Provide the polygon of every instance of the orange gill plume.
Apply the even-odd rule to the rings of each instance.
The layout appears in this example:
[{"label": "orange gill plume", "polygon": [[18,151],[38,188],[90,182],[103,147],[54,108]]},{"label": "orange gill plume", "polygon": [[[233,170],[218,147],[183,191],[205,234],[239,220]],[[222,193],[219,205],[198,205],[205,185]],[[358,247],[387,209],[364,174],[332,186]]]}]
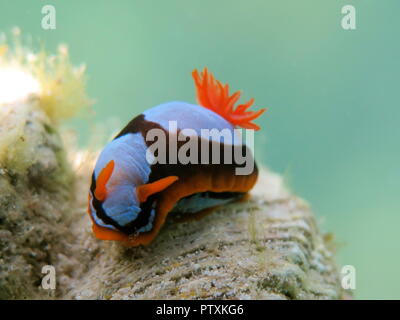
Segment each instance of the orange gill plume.
[{"label": "orange gill plume", "polygon": [[259,117],[266,109],[262,109],[255,111],[248,111],[254,102],[253,98],[246,103],[235,106],[235,104],[239,99],[241,94],[239,90],[230,95],[229,92],[229,85],[227,84],[223,85],[220,81],[216,80],[211,72],[204,68],[203,72],[200,73],[195,69],[192,73],[196,88],[198,103],[204,107],[211,110],[224,118],[232,124],[244,128],[258,130],[261,128],[251,121]]}]

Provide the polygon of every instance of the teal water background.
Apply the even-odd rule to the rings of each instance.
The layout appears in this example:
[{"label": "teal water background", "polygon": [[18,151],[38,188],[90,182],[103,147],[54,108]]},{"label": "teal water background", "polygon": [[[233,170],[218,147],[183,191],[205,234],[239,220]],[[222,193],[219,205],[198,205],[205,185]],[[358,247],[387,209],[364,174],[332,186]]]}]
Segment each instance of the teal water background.
[{"label": "teal water background", "polygon": [[[259,122],[263,129],[257,133],[256,151],[259,161],[287,177],[292,190],[310,202],[323,230],[334,233],[339,244],[338,264],[355,266],[357,279],[356,298],[400,298],[400,230],[400,127],[399,73],[400,69],[400,1],[396,0],[290,0],[231,1],[227,0],[111,1],[0,0],[0,31],[6,31],[15,26],[43,41],[49,50],[55,50],[59,43],[68,43],[73,62],[87,64],[89,94],[98,101],[94,106],[95,114],[83,120],[72,123],[80,135],[80,141],[84,144],[90,132],[91,123],[100,123],[112,128],[112,119],[120,119],[121,125],[149,107],[171,100],[195,102],[193,85],[190,73],[193,68],[209,67],[222,82],[229,82],[233,89],[242,89],[244,100],[255,96],[256,106],[269,108]],[[341,28],[341,8],[346,4],[353,4],[357,11],[357,30],[346,31]],[[57,29],[45,31],[41,27],[41,7],[50,3],[56,7]]]}]

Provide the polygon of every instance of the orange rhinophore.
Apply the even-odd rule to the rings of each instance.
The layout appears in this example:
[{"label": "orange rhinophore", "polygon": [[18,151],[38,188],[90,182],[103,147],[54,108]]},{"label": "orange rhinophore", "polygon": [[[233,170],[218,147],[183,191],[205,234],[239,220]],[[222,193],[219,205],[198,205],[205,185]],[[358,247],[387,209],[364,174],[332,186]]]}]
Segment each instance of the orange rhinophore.
[{"label": "orange rhinophore", "polygon": [[163,191],[165,189],[177,180],[178,180],[178,176],[169,176],[164,178],[163,178],[154,182],[147,184],[140,185],[140,186],[136,188],[136,190],[139,202],[141,203],[145,202],[150,195]]},{"label": "orange rhinophore", "polygon": [[106,185],[110,178],[113,172],[114,168],[114,162],[112,159],[102,170],[99,175],[97,179],[97,185],[95,191],[95,195],[98,200],[104,200],[106,197],[107,192],[106,187]]}]

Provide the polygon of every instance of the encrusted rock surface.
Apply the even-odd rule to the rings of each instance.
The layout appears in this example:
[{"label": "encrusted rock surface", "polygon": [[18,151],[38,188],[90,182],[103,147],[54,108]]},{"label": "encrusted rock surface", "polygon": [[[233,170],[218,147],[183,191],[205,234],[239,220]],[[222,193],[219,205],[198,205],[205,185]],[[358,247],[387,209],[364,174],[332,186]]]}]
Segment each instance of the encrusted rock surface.
[{"label": "encrusted rock surface", "polygon": [[179,222],[170,215],[169,221],[153,244],[147,247],[135,248],[125,248],[116,243],[100,242],[91,239],[88,218],[75,225],[74,231],[81,234],[80,240],[90,247],[96,242],[92,264],[87,274],[73,283],[74,288],[66,297],[76,299],[341,299],[343,294],[332,254],[323,236],[317,229],[313,215],[304,201],[295,197],[285,190],[280,176],[264,170],[249,200],[224,206],[199,220]]},{"label": "encrusted rock surface", "polygon": [[68,231],[70,212],[69,205],[73,198],[73,190],[69,187],[73,180],[73,175],[66,163],[64,152],[60,137],[45,114],[38,108],[35,101],[31,101],[12,105],[1,105],[0,131],[2,131],[1,147],[4,151],[0,163],[0,299],[13,298],[37,298],[48,293],[38,291],[42,276],[41,271],[43,265],[50,265],[58,266],[60,256],[68,252],[68,246],[73,240],[73,235]]},{"label": "encrusted rock surface", "polygon": [[[247,200],[223,206],[201,219],[193,219],[183,222],[171,215],[157,239],[148,247],[126,248],[117,243],[97,240],[92,235],[90,221],[86,213],[87,192],[96,153],[70,150],[68,166],[62,142],[56,129],[33,101],[11,110],[23,110],[21,131],[9,148],[15,148],[12,158],[4,158],[0,174],[0,260],[0,298],[131,299],[340,299],[343,295],[330,244],[317,228],[314,217],[306,203],[286,190],[281,177],[265,169],[261,171],[259,180]],[[41,268],[45,265],[54,265],[57,276],[57,290],[45,290],[41,288]],[[27,143],[26,147],[18,146],[19,143]]]},{"label": "encrusted rock surface", "polygon": [[[80,246],[74,246],[74,235],[71,231],[71,224],[80,216],[80,210],[76,210],[75,192],[79,187],[75,185],[76,177],[66,157],[66,150],[61,138],[59,126],[60,121],[73,116],[80,110],[87,110],[91,102],[86,93],[84,67],[76,68],[70,64],[66,46],[60,46],[58,54],[48,55],[44,51],[34,52],[29,48],[23,47],[19,38],[20,32],[17,28],[13,31],[14,42],[0,33],[0,133],[0,299],[11,299],[61,297],[67,290],[72,278],[78,277],[87,264],[85,255],[80,256],[75,250],[80,250]],[[47,291],[42,289],[42,268],[46,265],[53,265],[57,271],[57,290]]]}]

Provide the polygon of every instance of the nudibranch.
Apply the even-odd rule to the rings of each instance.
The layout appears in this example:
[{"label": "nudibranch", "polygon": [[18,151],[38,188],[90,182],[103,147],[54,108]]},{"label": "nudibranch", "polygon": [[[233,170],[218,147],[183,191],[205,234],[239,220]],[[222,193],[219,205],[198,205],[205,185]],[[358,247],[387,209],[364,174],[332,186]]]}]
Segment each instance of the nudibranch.
[{"label": "nudibranch", "polygon": [[[200,73],[195,69],[192,74],[196,88],[198,105],[181,102],[169,102],[151,108],[134,118],[126,126],[100,153],[92,175],[88,204],[88,212],[92,221],[92,229],[98,239],[120,241],[128,246],[148,245],[156,237],[170,212],[178,212],[182,214],[197,213],[241,198],[253,187],[257,179],[258,171],[250,148],[243,143],[242,139],[228,139],[237,136],[237,127],[253,130],[260,129],[253,121],[266,110],[248,111],[255,99],[250,99],[247,103],[234,106],[241,96],[239,91],[230,95],[228,84],[222,85],[206,68]],[[238,169],[243,168],[245,164],[238,160],[237,154],[245,155],[254,163],[249,172],[238,174]],[[154,150],[155,139],[159,148]],[[207,136],[203,132],[213,133]],[[188,160],[189,148],[191,152]],[[166,139],[161,139],[163,134]]]}]

